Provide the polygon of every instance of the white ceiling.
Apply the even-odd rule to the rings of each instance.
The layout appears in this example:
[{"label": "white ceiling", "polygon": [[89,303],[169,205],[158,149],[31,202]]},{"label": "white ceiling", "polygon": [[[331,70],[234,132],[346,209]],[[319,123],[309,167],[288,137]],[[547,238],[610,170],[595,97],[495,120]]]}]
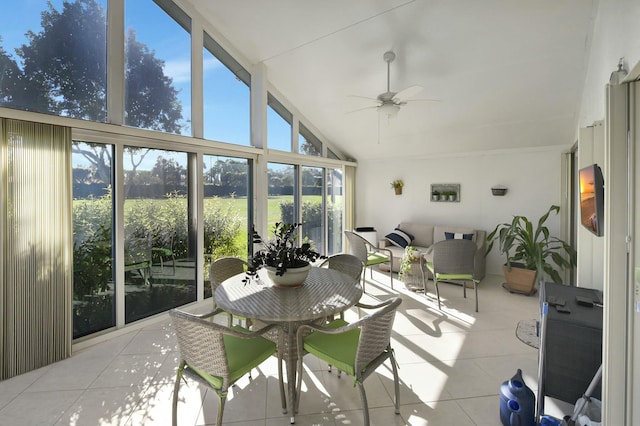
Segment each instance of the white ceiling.
[{"label": "white ceiling", "polygon": [[[588,59],[592,29],[598,6],[596,0],[278,0],[187,0],[223,37],[251,63],[264,63],[269,81],[323,136],[340,150],[356,159],[448,155],[462,152],[559,146],[569,146],[573,143]],[[380,119],[375,108],[351,112],[369,103],[352,95],[374,98],[386,90],[386,66],[382,54],[392,49],[398,57],[391,65],[391,90],[396,92],[413,85],[420,85],[425,89],[414,98],[436,99],[440,102],[409,102],[393,120]]]}]

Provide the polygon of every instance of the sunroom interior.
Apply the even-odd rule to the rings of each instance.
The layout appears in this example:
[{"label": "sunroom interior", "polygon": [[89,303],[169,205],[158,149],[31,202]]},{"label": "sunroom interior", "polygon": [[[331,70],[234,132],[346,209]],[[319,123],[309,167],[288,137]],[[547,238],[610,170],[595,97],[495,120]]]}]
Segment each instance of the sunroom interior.
[{"label": "sunroom interior", "polygon": [[[0,132],[2,136],[2,212],[0,358],[0,417],[29,423],[30,415],[47,414],[46,424],[95,423],[96,418],[79,414],[90,399],[119,401],[99,421],[129,424],[165,424],[168,412],[161,406],[172,386],[136,388],[136,399],[119,400],[113,396],[131,384],[125,379],[100,397],[100,371],[86,385],[47,388],[46,378],[62,374],[55,366],[89,363],[103,352],[118,352],[108,363],[161,352],[164,361],[135,379],[148,384],[159,370],[172,376],[176,351],[166,312],[175,308],[204,312],[212,304],[208,268],[213,259],[226,255],[249,256],[252,231],[268,236],[276,221],[303,222],[302,236],[326,256],[346,251],[343,230],[373,226],[379,240],[403,221],[470,227],[487,231],[517,215],[538,217],[552,205],[560,205],[560,214],[550,219],[551,232],[570,242],[578,252],[578,266],[564,275],[567,284],[600,290],[604,294],[602,412],[605,424],[639,424],[636,364],[640,356],[635,272],[640,253],[635,246],[637,116],[635,86],[639,75],[640,5],[633,1],[443,2],[412,0],[304,3],[179,0],[76,0],[31,2],[0,18]],[[402,294],[405,307],[394,336],[408,400],[397,417],[392,414],[387,371],[377,379],[383,390],[371,407],[385,424],[498,424],[499,384],[522,364],[528,383],[536,387],[537,351],[512,337],[518,321],[539,314],[538,298],[510,294],[501,287],[503,258],[495,251],[486,255],[487,275],[479,287],[480,313],[452,289],[445,289],[451,304],[442,311],[425,295],[401,288],[391,291],[384,270],[367,277],[368,298]],[[606,187],[604,236],[596,237],[580,226],[576,204],[578,168],[595,163],[602,167]],[[297,424],[360,422],[361,414],[348,386],[334,384],[318,364],[308,366],[319,376],[315,397],[345,404],[339,412],[318,404],[304,407]],[[253,388],[255,400],[267,407],[243,418],[243,403],[231,401],[225,413],[230,423],[278,424],[288,419],[278,411],[274,367],[270,364],[262,377],[233,391],[241,402]],[[206,424],[216,419],[205,393],[192,388],[180,410],[194,409],[185,423]],[[426,352],[424,345],[447,346],[463,340],[512,339],[513,345],[455,353]],[[40,413],[28,413],[25,404],[53,389],[67,399]],[[433,185],[458,188],[455,202],[432,202]],[[425,390],[410,375],[430,372],[447,384]],[[463,391],[466,373],[472,389],[477,366],[488,378],[474,391]],[[402,194],[396,195],[390,182],[403,181]],[[493,196],[494,187],[507,188],[505,196]],[[552,403],[556,415],[571,408]],[[80,30],[93,36],[75,37]]]}]

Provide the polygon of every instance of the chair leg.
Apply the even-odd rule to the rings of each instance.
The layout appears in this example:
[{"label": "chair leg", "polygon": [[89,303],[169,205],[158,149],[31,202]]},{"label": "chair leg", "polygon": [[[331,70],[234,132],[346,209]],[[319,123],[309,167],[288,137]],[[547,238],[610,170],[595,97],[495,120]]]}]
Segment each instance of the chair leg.
[{"label": "chair leg", "polygon": [[219,405],[217,417],[217,426],[222,426],[223,415],[226,398],[226,393],[225,391],[224,395],[218,394],[219,398]]},{"label": "chair leg", "polygon": [[440,299],[438,282],[436,278],[434,276],[434,283],[436,291],[436,294],[438,302],[438,308],[440,311],[441,307],[441,303]]},{"label": "chair leg", "polygon": [[284,345],[284,341],[281,337],[279,340],[280,343],[278,349],[278,375],[280,391],[281,403],[283,415],[287,413],[287,407],[285,391],[284,387],[283,368],[283,358],[282,353]]},{"label": "chair leg", "polygon": [[399,379],[395,357],[392,349],[390,349],[391,353],[390,354],[390,361],[392,365],[394,379],[395,401],[394,399],[395,410],[395,414],[400,415],[400,398]]},{"label": "chair leg", "polygon": [[468,297],[466,295],[466,288],[467,282],[465,281],[463,281],[463,296],[464,298]]},{"label": "chair leg", "polygon": [[477,282],[474,281],[474,285],[475,301],[475,311],[478,312],[478,297],[477,286]]},{"label": "chair leg", "polygon": [[301,392],[302,377],[304,368],[303,367],[303,354],[299,354],[298,360],[296,361],[297,365],[297,373],[295,393],[296,397],[294,403],[294,407],[291,407],[291,424],[295,423],[294,422],[294,415],[299,409],[299,407]]},{"label": "chair leg", "polygon": [[363,383],[362,383],[358,380],[358,385],[359,387],[363,406],[364,426],[369,426],[370,424],[369,413],[367,399],[365,389]]},{"label": "chair leg", "polygon": [[183,361],[179,366],[176,375],[176,380],[174,386],[173,400],[172,411],[172,425],[177,426],[177,411],[178,397],[180,385],[180,382],[182,378],[182,374],[184,367],[185,363]]}]

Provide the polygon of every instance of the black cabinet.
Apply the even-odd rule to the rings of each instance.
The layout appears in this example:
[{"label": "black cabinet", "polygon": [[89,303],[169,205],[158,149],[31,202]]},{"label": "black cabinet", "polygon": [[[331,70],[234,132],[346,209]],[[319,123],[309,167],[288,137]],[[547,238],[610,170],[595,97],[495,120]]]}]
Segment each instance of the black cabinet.
[{"label": "black cabinet", "polygon": [[[544,357],[544,366],[542,374],[543,394],[573,404],[584,394],[601,364],[602,360],[602,306],[589,307],[578,304],[576,296],[583,297],[600,305],[602,304],[601,292],[597,290],[563,285],[554,283],[542,283],[540,290],[540,303],[563,300],[570,313],[563,313],[549,303],[544,350],[540,355]],[[600,399],[600,384],[592,396]]]}]

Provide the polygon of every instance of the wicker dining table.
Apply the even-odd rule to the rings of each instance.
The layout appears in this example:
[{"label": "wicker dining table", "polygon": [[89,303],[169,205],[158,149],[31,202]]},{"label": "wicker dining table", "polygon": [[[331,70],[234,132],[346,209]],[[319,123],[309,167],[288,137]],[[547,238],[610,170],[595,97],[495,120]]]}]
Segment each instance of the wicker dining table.
[{"label": "wicker dining table", "polygon": [[[245,274],[240,274],[226,280],[216,289],[215,300],[219,307],[232,314],[261,321],[268,324],[279,324],[282,331],[278,346],[279,362],[279,369],[281,369],[281,359],[286,363],[287,385],[287,399],[282,401],[283,412],[287,414],[287,406],[290,411],[291,423],[294,423],[294,409],[297,396],[295,388],[297,371],[296,363],[298,356],[296,346],[296,333],[299,326],[315,322],[344,311],[359,301],[363,292],[359,281],[343,273],[333,269],[312,267],[304,283],[296,287],[277,287],[268,277],[265,270],[260,270],[257,278],[245,283]],[[280,373],[280,385],[283,390],[282,375]]]}]

